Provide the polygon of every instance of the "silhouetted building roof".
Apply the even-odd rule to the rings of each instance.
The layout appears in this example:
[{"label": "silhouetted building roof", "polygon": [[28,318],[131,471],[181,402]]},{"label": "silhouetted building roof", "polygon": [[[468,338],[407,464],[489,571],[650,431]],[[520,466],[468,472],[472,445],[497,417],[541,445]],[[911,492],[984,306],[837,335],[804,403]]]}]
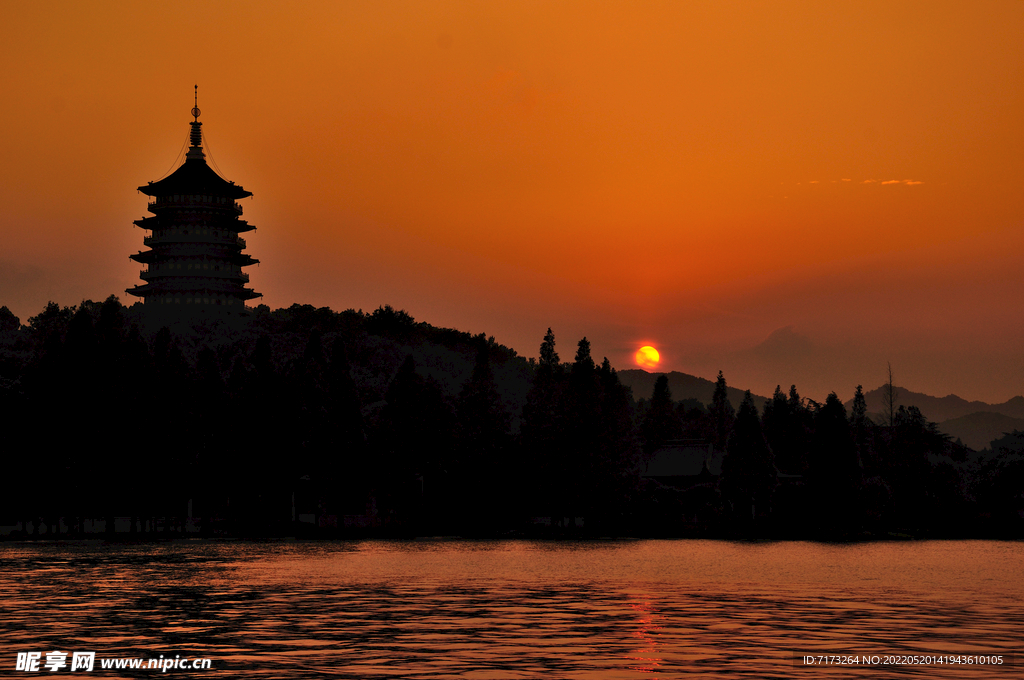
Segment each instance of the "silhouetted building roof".
[{"label": "silhouetted building roof", "polygon": [[176,170],[164,179],[138,187],[139,191],[150,196],[162,196],[180,194],[216,195],[237,199],[252,196],[251,192],[245,190],[240,186],[221,178],[206,162],[204,158],[189,158]]}]

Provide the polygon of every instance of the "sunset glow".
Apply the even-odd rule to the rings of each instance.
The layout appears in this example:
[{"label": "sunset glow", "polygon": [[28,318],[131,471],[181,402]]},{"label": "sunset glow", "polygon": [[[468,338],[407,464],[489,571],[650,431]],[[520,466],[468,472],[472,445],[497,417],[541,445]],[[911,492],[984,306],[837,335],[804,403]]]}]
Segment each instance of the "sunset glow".
[{"label": "sunset glow", "polygon": [[872,676],[1010,678],[1024,634],[1024,0],[282,0],[0,2],[0,127],[0,400],[6,485],[0,500],[0,591],[8,649],[0,663],[20,672],[211,671],[209,677],[587,677],[595,679]]},{"label": "sunset glow", "polygon": [[634,337],[651,332],[674,351],[660,367],[714,378],[720,368],[733,384],[764,394],[795,382],[811,397],[881,385],[889,361],[907,386],[930,393],[1002,401],[1019,393],[1024,377],[1018,349],[1024,342],[1024,88],[1024,2],[874,2],[436,3],[238,2],[173,4],[4,3],[1,87],[17,101],[0,113],[8,138],[0,171],[0,300],[25,322],[51,299],[67,306],[117,293],[140,283],[139,268],[127,256],[139,250],[146,200],[134,188],[166,175],[187,134],[196,82],[210,157],[224,175],[255,193],[244,201],[245,218],[257,227],[247,246],[261,261],[250,284],[272,308],[298,303],[369,310],[387,303],[429,323],[490,335],[532,357],[550,326],[566,355],[584,335],[617,368],[634,364]]}]

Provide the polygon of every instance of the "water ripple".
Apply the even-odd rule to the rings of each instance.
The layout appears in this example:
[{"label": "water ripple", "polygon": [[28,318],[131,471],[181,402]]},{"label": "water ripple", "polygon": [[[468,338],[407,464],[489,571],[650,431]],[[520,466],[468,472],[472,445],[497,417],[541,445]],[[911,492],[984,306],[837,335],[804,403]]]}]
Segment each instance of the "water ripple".
[{"label": "water ripple", "polygon": [[[797,543],[752,544],[702,541],[626,541],[599,543],[366,541],[347,543],[168,543],[130,546],[86,544],[8,544],[0,547],[0,634],[12,672],[16,651],[87,650],[101,657],[211,657],[217,677],[274,678],[635,678],[651,676],[795,677],[963,677],[961,667],[807,669],[794,664],[794,653],[1013,653],[1024,648],[1024,551],[1020,543],[982,542],[886,543],[844,546]],[[970,678],[1011,677],[1019,668],[970,668]],[[151,671],[117,671],[117,677],[151,677]]]}]

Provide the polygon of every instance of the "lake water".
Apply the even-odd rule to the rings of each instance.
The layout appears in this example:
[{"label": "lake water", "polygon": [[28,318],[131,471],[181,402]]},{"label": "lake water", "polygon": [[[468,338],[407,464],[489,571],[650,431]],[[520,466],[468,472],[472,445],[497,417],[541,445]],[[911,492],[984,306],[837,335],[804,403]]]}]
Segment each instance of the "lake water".
[{"label": "lake water", "polygon": [[[95,651],[98,657],[203,657],[211,659],[212,670],[101,670],[99,665],[84,677],[395,678],[621,678],[703,676],[730,677],[938,677],[1005,678],[1024,677],[1024,543],[987,541],[889,542],[843,545],[796,542],[650,541],[566,542],[436,540],[309,543],[184,542],[133,545],[0,543],[0,677],[34,677],[14,670],[17,652]],[[906,654],[910,653],[1004,654],[1018,666],[964,666],[805,668],[793,661],[796,654]]]}]

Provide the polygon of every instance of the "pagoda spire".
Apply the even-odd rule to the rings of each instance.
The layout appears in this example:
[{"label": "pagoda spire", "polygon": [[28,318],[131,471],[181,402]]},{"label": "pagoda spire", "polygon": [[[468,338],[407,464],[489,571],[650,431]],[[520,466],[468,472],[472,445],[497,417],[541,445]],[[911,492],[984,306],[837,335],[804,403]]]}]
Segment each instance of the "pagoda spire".
[{"label": "pagoda spire", "polygon": [[202,150],[202,136],[201,127],[202,123],[197,120],[201,112],[198,106],[198,86],[196,83],[194,95],[194,106],[191,112],[195,120],[190,123],[191,128],[190,139],[190,148],[185,159],[204,159],[205,155]]}]

